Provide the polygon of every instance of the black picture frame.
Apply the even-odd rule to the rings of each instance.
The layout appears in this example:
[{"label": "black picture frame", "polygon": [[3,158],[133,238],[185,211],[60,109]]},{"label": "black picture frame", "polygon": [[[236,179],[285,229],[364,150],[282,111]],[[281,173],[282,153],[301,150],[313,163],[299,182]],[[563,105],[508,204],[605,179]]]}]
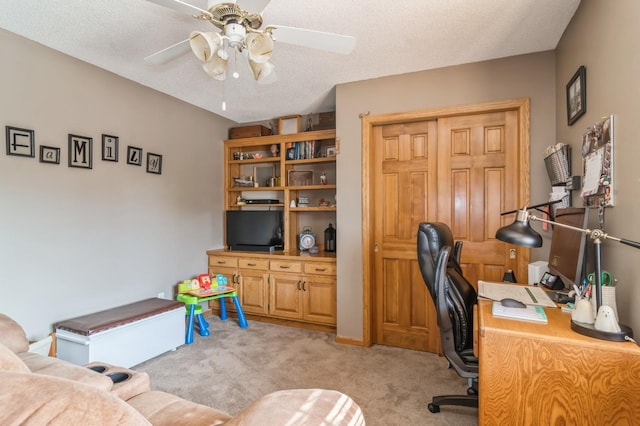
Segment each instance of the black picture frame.
[{"label": "black picture frame", "polygon": [[135,165],[137,166],[141,166],[142,164],[142,156],[143,152],[142,148],[132,146],[128,146],[127,151],[127,164]]},{"label": "black picture frame", "polygon": [[146,172],[154,174],[162,174],[162,155],[157,154],[148,152],[147,155],[147,165]]},{"label": "black picture frame", "polygon": [[9,155],[29,157],[35,157],[35,134],[34,130],[19,128],[10,126],[6,126],[6,154]]},{"label": "black picture frame", "polygon": [[587,105],[586,67],[581,65],[566,86],[567,118],[569,126],[573,125],[580,117],[586,113]]},{"label": "black picture frame", "polygon": [[41,145],[40,148],[40,155],[39,162],[44,163],[56,164],[60,164],[60,148],[58,147],[47,146]]},{"label": "black picture frame", "polygon": [[79,168],[92,169],[93,149],[93,138],[89,137],[72,134],[68,134],[68,167]]},{"label": "black picture frame", "polygon": [[118,162],[119,150],[118,148],[119,144],[119,137],[111,135],[102,134],[102,160],[107,161]]}]

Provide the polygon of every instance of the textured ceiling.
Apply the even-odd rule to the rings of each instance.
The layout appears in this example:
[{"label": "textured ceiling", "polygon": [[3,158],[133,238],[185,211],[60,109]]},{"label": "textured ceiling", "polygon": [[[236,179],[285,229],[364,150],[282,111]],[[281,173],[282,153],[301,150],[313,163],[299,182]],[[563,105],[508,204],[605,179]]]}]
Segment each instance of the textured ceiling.
[{"label": "textured ceiling", "polygon": [[[81,60],[240,123],[259,121],[292,114],[306,114],[335,110],[335,88],[337,84],[554,49],[579,4],[579,0],[403,0],[272,0],[262,13],[265,25],[276,24],[350,35],[357,38],[355,50],[347,56],[277,42],[271,62],[276,66],[277,81],[268,85],[256,83],[243,57],[238,58],[239,79],[226,79],[224,86],[227,109],[222,111],[223,84],[202,72],[200,63],[191,52],[167,64],[150,66],[143,58],[187,38],[192,30],[209,31],[216,30],[211,24],[144,0],[1,0],[0,5],[0,27]],[[183,0],[206,10],[206,0]]]}]

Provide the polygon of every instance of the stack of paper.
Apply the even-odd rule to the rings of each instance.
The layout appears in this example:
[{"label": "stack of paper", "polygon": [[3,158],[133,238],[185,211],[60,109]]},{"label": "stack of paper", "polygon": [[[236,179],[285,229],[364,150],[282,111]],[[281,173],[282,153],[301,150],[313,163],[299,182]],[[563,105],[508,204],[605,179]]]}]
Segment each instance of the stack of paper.
[{"label": "stack of paper", "polygon": [[550,307],[556,307],[556,305],[541,287],[535,286],[528,286],[516,284],[510,284],[489,282],[478,280],[478,297],[499,301],[506,298],[514,299],[528,305],[534,305]]}]

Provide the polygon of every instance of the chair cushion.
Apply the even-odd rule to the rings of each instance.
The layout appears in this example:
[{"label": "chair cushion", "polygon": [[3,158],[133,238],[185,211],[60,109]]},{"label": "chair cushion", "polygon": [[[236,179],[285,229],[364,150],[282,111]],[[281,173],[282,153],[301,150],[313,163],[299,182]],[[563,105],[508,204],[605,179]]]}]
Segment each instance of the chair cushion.
[{"label": "chair cushion", "polygon": [[447,303],[450,308],[450,314],[453,318],[453,324],[455,347],[457,352],[473,347],[473,305],[477,303],[477,293],[471,284],[460,274],[453,268],[447,268],[447,283],[446,287],[447,295]]},{"label": "chair cushion", "polygon": [[174,395],[159,391],[151,391],[136,396],[126,401],[155,426],[173,426],[179,424],[192,426],[211,425],[221,425],[232,417],[222,412],[207,406],[188,401]]},{"label": "chair cushion", "polygon": [[0,343],[4,344],[8,348],[15,353],[26,352],[29,350],[29,341],[22,327],[14,320],[8,316],[0,313]]},{"label": "chair cushion", "polygon": [[348,396],[335,390],[313,389],[294,389],[274,392],[264,396],[251,404],[243,410],[225,425],[232,426],[269,426],[292,425],[347,425],[354,426],[365,425],[365,421],[360,407]]},{"label": "chair cushion", "polygon": [[74,381],[31,373],[0,371],[0,424],[5,425],[90,425],[150,425],[148,421],[125,402],[107,392]]},{"label": "chair cushion", "polygon": [[26,365],[16,354],[7,347],[0,342],[0,370],[5,371],[30,372],[29,368]]}]

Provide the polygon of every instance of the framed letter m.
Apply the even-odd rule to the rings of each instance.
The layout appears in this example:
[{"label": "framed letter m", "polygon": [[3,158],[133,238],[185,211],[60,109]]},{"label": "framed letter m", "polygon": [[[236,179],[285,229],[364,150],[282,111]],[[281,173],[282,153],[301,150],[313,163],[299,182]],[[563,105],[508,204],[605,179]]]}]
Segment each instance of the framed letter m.
[{"label": "framed letter m", "polygon": [[70,134],[69,133],[68,142],[68,167],[74,167],[92,169],[92,142],[93,142],[92,138]]}]

